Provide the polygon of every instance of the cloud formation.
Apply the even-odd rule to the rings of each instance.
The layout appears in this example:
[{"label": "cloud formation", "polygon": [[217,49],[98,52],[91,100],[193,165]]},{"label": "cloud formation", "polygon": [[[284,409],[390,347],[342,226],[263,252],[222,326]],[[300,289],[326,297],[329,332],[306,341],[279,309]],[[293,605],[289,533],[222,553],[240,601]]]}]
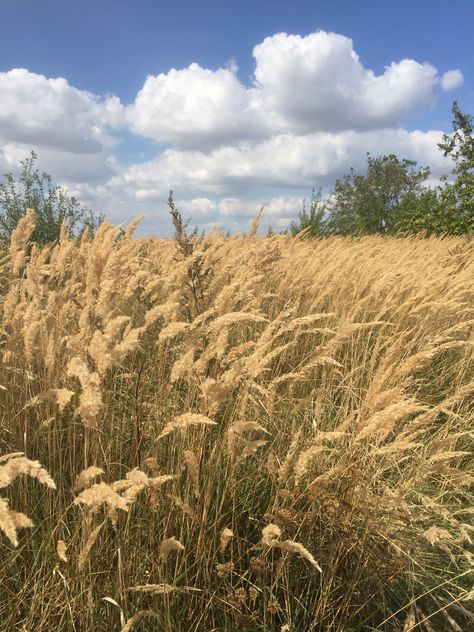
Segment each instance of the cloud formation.
[{"label": "cloud formation", "polygon": [[436,146],[441,141],[442,133],[437,131],[427,132],[387,129],[367,132],[348,131],[336,133],[320,132],[305,135],[281,134],[264,141],[217,148],[209,152],[168,149],[152,160],[131,166],[113,179],[113,185],[118,188],[135,190],[137,199],[156,199],[164,196],[170,188],[190,195],[197,192],[206,195],[236,196],[249,193],[256,188],[306,189],[318,186],[329,186],[352,165],[357,169],[363,167],[367,150],[373,154],[392,153],[417,160],[422,164],[428,163],[435,173],[441,173],[447,164]]},{"label": "cloud formation", "polygon": [[437,81],[437,72],[433,66],[406,59],[388,66],[382,75],[377,75],[371,70],[364,67],[354,49],[352,40],[342,35],[320,31],[306,36],[280,33],[267,38],[254,48],[253,54],[256,62],[255,76],[257,91],[256,99],[271,117],[277,127],[288,127],[299,132],[361,130],[398,126],[416,105],[433,103],[433,89]]},{"label": "cloud formation", "polygon": [[462,72],[458,69],[453,69],[455,70],[450,70],[444,73],[441,79],[441,84],[442,90],[446,92],[463,85],[464,81],[464,77]]},{"label": "cloud formation", "polygon": [[170,142],[178,147],[199,148],[231,143],[260,136],[265,125],[265,119],[252,106],[248,91],[239,81],[236,75],[237,69],[233,66],[212,71],[193,63],[187,68],[179,70],[171,69],[168,73],[155,76],[148,76],[133,105],[127,107],[127,120],[132,131],[160,142]]},{"label": "cloud formation", "polygon": [[320,31],[306,36],[281,33],[268,37],[254,48],[255,69],[253,86],[247,87],[238,81],[236,65],[214,71],[193,64],[182,70],[173,69],[157,76],[148,76],[133,105],[127,107],[127,118],[133,131],[158,141],[170,142],[180,148],[214,147],[244,140],[260,139],[287,132],[306,134],[318,131],[337,132],[348,130],[367,130],[398,126],[412,109],[421,104],[434,104],[434,89],[439,80],[434,66],[407,59],[390,64],[380,76],[363,66],[354,50],[352,40],[342,35]]},{"label": "cloud formation", "polygon": [[[99,96],[76,88],[63,78],[50,78],[21,69],[0,73],[0,168],[9,171],[34,148],[40,155],[40,166],[69,187],[82,201],[109,214],[113,221],[121,221],[153,208],[164,207],[164,216],[153,220],[160,231],[166,215],[166,196],[173,187],[183,209],[203,225],[220,220],[227,225],[238,226],[264,202],[267,215],[280,225],[294,216],[295,201],[315,187],[329,187],[351,167],[364,169],[367,150],[373,155],[393,153],[431,167],[435,177],[447,171],[449,166],[437,147],[442,131],[407,131],[403,126],[412,112],[421,107],[432,108],[440,91],[452,90],[464,83],[461,70],[448,70],[441,77],[432,65],[407,59],[390,63],[379,75],[363,65],[354,48],[352,40],[340,34],[319,31],[305,36],[280,33],[268,37],[254,47],[255,72],[248,85],[241,82],[235,62],[214,70],[195,64],[148,77],[131,104],[123,104],[117,96]],[[117,145],[122,142],[122,157],[131,137],[136,148],[140,142],[156,148],[155,157],[130,164],[117,159]]]},{"label": "cloud formation", "polygon": [[[110,174],[106,155],[116,142],[109,132],[109,128],[121,125],[123,107],[117,97],[100,98],[88,92],[76,89],[63,78],[50,78],[22,69],[14,69],[8,72],[0,72],[0,138],[2,150],[2,162],[15,164],[19,155],[22,159],[33,147],[39,151],[43,162],[59,169],[59,176],[72,180]],[[89,168],[84,168],[85,159],[89,160]]]}]

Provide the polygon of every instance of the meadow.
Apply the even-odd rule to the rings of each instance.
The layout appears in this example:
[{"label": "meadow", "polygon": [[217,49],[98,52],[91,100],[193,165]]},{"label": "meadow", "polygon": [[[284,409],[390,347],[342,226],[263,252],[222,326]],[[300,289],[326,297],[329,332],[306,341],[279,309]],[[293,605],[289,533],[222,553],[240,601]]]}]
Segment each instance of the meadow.
[{"label": "meadow", "polygon": [[285,236],[257,237],[255,224],[246,236],[227,237],[215,231],[201,238],[178,234],[175,240],[132,238],[136,222],[121,232],[104,222],[92,239],[70,240],[64,230],[58,243],[41,248],[29,244],[35,217],[30,210],[14,232],[1,261],[0,386],[0,630],[9,631],[142,632],[146,631],[227,632],[241,630],[291,632],[422,631],[467,630],[474,626],[473,477],[474,363],[474,244],[471,238],[367,237],[308,239]]}]

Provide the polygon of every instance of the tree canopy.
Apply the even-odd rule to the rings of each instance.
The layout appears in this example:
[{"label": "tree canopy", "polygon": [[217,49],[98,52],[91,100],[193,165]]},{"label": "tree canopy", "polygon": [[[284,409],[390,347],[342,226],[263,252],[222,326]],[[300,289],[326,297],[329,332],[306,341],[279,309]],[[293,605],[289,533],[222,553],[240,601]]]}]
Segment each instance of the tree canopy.
[{"label": "tree canopy", "polygon": [[59,240],[61,225],[64,221],[69,236],[78,237],[87,228],[93,233],[103,220],[103,216],[83,206],[72,196],[59,186],[53,184],[52,177],[48,174],[40,171],[36,168],[37,154],[32,151],[29,157],[21,162],[22,169],[17,181],[11,173],[4,174],[4,182],[0,182],[0,240],[8,240],[19,220],[25,213],[27,208],[35,209],[36,216],[36,227],[32,237],[33,242],[43,244]]},{"label": "tree canopy", "polygon": [[421,194],[424,181],[429,177],[429,168],[418,168],[415,161],[405,159],[401,160],[393,154],[373,158],[368,152],[367,157],[367,170],[365,175],[357,175],[353,168],[345,177],[335,182],[327,225],[330,232],[337,234],[360,234],[383,233],[393,230],[398,208],[407,198],[416,198]]},{"label": "tree canopy", "polygon": [[454,180],[451,184],[447,182],[441,196],[442,207],[446,210],[444,222],[446,232],[458,234],[474,231],[474,117],[461,111],[455,100],[452,107],[453,119],[453,130],[451,134],[444,134],[442,143],[438,145],[445,156],[449,156],[455,164],[452,173]]},{"label": "tree canopy", "polygon": [[368,152],[365,174],[357,174],[353,168],[342,178],[337,180],[329,197],[323,200],[321,189],[314,195],[308,211],[304,202],[297,221],[291,223],[290,230],[294,236],[303,230],[309,236],[328,234],[350,235],[359,234],[394,234],[405,233],[446,234],[469,234],[474,232],[474,117],[461,111],[455,101],[452,106],[453,118],[451,134],[444,134],[439,149],[453,161],[452,179],[445,175],[441,179],[441,185],[430,188],[426,182],[430,174],[429,167],[418,167],[416,161],[399,158],[393,154],[374,157]]}]

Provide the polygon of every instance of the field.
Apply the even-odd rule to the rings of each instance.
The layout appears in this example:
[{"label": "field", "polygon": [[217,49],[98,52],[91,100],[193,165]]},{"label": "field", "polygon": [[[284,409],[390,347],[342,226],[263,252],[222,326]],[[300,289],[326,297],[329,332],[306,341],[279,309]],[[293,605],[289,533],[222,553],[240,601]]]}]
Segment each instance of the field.
[{"label": "field", "polygon": [[329,238],[319,240],[273,237],[207,235],[201,239],[179,235],[176,240],[132,239],[133,225],[121,233],[104,223],[94,238],[75,243],[64,235],[57,245],[41,249],[28,245],[35,216],[30,212],[16,229],[1,267],[0,584],[0,630],[5,631],[279,631],[465,631],[474,625],[472,460],[474,407],[474,243],[460,238]]}]

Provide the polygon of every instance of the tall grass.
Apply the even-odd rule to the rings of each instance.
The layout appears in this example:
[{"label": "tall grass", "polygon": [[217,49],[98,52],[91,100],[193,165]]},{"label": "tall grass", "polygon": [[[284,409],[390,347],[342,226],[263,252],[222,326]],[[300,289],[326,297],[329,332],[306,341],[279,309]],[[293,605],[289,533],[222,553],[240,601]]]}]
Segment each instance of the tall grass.
[{"label": "tall grass", "polygon": [[225,238],[217,233],[185,242],[132,238],[133,226],[123,235],[104,223],[94,237],[75,244],[63,234],[59,243],[42,249],[28,245],[35,217],[32,213],[20,222],[2,264],[1,332],[0,525],[0,629],[9,631],[218,630],[352,631],[359,630],[468,630],[473,624],[472,486],[474,263],[473,243],[459,238],[440,239],[334,238],[309,241],[282,236]]}]

